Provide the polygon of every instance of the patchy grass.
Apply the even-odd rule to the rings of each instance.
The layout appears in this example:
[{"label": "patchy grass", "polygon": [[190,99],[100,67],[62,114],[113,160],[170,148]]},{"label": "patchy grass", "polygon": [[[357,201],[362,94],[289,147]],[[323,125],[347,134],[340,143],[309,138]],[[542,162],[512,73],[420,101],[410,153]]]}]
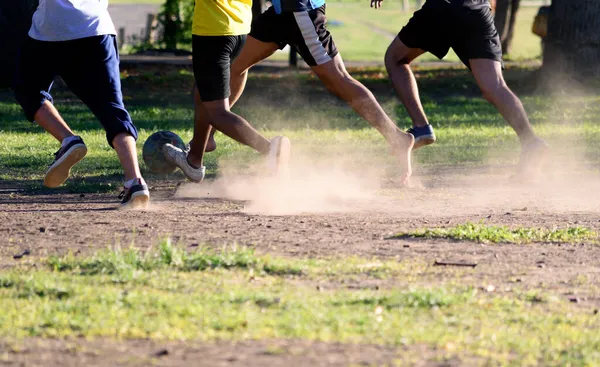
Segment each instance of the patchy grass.
[{"label": "patchy grass", "polygon": [[[268,136],[286,134],[292,139],[297,158],[318,161],[321,156],[338,157],[343,166],[353,170],[368,166],[389,170],[396,166],[382,137],[345,104],[330,95],[318,81],[304,73],[284,72],[265,72],[260,70],[251,73],[246,92],[234,109]],[[517,163],[519,152],[516,136],[493,107],[482,99],[469,73],[465,69],[447,68],[426,68],[416,70],[424,106],[439,139],[434,145],[415,152],[416,173],[421,166],[487,165],[511,165]],[[596,143],[600,137],[600,125],[595,123],[600,113],[600,97],[565,94],[559,97],[531,95],[526,79],[530,68],[507,70],[507,80],[522,97],[536,130],[551,142],[557,157],[567,160],[571,157],[584,165],[600,163],[600,149]],[[141,69],[123,71],[123,85],[126,103],[140,132],[139,151],[144,140],[153,132],[163,129],[174,131],[187,141],[192,135],[192,76],[189,70],[175,68],[168,70]],[[0,179],[15,186],[41,190],[41,179],[59,144],[37,126],[27,122],[8,91],[0,91],[0,129],[4,138],[0,143],[0,159],[3,163]],[[74,130],[84,138],[89,148],[88,156],[73,169],[71,178],[62,190],[79,192],[120,190],[121,168],[114,151],[108,146],[102,128],[85,106],[61,85],[57,85],[54,93],[58,109]],[[402,128],[408,127],[410,122],[387,80],[385,71],[380,68],[359,68],[350,71],[373,91],[388,114],[396,119]],[[219,172],[219,161],[235,162],[243,170],[260,159],[260,155],[217,133],[218,150],[206,156],[209,178]],[[152,175],[142,164],[145,176],[151,181],[165,178]],[[177,173],[168,177],[183,181],[183,176]]]},{"label": "patchy grass", "polygon": [[175,270],[180,271],[202,271],[208,269],[252,269],[266,274],[289,275],[298,275],[302,274],[301,268],[293,266],[280,260],[274,260],[268,257],[258,257],[254,255],[254,251],[245,247],[240,248],[234,247],[217,252],[208,248],[203,248],[199,251],[189,252],[171,244],[170,240],[162,240],[156,248],[142,253],[134,247],[123,251],[119,248],[98,253],[90,258],[79,258],[69,255],[62,257],[54,256],[48,259],[48,264],[54,271],[75,273],[81,275],[95,275],[102,274],[123,277],[131,279],[137,271]]},{"label": "patchy grass", "polygon": [[458,225],[450,228],[427,229],[423,229],[412,232],[398,234],[392,238],[408,238],[447,239],[485,243],[507,243],[522,244],[538,242],[539,243],[561,243],[598,242],[598,233],[587,228],[581,227],[574,227],[549,229],[541,228],[511,228],[504,226],[488,226],[482,223],[478,224],[470,223]]},{"label": "patchy grass", "polygon": [[[402,280],[410,269],[396,262],[371,259],[295,259],[262,257],[247,249],[233,247],[219,251],[202,250],[186,252],[164,241],[157,249],[142,253],[134,249],[107,251],[88,258],[68,257],[48,259],[48,270],[7,270],[0,272],[0,337],[81,337],[136,338],[162,340],[235,340],[287,338],[330,342],[373,343],[396,346],[423,346],[436,351],[436,356],[492,364],[594,365],[600,363],[600,336],[597,332],[600,320],[589,311],[570,304],[542,291],[517,292],[502,294],[483,292],[477,288],[440,281],[434,286],[407,285],[377,289],[316,288],[309,278],[323,276],[337,277],[334,273],[358,273],[377,268],[387,268],[389,277]],[[405,348],[407,353],[419,353],[420,348]],[[418,358],[416,354],[406,358]]]}]

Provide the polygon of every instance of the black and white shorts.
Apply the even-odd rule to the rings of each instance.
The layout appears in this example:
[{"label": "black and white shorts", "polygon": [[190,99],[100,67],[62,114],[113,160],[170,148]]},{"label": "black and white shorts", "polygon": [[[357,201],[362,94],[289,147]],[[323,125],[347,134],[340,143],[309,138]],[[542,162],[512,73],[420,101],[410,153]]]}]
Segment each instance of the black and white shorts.
[{"label": "black and white shorts", "polygon": [[301,56],[308,65],[315,66],[324,64],[332,60],[339,53],[330,33],[326,27],[325,5],[321,7],[310,11],[276,13],[274,7],[270,7],[267,11],[263,13],[253,21],[250,36],[260,41],[270,43],[276,43],[281,50],[287,45],[293,47]]}]

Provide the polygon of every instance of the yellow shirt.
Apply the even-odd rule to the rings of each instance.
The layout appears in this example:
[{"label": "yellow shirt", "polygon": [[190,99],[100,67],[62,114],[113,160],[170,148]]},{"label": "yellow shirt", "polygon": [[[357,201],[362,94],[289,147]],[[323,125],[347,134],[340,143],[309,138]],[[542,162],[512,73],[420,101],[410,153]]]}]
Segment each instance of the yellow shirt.
[{"label": "yellow shirt", "polygon": [[252,19],[252,0],[195,0],[195,7],[192,31],[193,35],[206,36],[244,35],[249,33]]}]

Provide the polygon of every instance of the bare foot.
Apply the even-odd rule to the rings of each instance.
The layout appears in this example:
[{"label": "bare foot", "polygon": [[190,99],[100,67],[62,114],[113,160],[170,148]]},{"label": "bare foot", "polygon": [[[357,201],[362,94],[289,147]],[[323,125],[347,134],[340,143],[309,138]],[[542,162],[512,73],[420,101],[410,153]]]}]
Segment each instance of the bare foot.
[{"label": "bare foot", "polygon": [[534,180],[539,178],[542,168],[547,161],[549,152],[549,146],[544,140],[538,137],[536,137],[522,144],[521,158],[517,168],[516,178],[523,180]]},{"label": "bare foot", "polygon": [[407,134],[399,130],[398,135],[396,142],[392,146],[392,152],[397,158],[399,163],[400,169],[400,183],[405,186],[409,186],[409,181],[412,174],[412,166],[411,161],[412,151],[415,141],[414,136],[410,134]]}]

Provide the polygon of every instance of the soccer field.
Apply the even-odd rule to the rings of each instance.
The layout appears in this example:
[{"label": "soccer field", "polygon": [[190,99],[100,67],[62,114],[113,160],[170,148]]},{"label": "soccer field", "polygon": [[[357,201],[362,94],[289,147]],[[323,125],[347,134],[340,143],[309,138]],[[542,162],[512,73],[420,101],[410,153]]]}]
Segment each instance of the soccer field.
[{"label": "soccer field", "polygon": [[[73,129],[83,137],[90,151],[64,187],[54,190],[42,188],[42,178],[58,144],[38,127],[26,122],[8,90],[0,90],[0,347],[0,362],[30,365],[322,365],[600,365],[600,297],[599,178],[600,96],[557,92],[556,96],[536,92],[529,81],[532,69],[517,66],[506,71],[508,83],[521,97],[537,132],[551,143],[552,157],[541,182],[523,185],[509,179],[519,158],[518,139],[494,109],[481,96],[465,68],[419,68],[416,72],[425,108],[438,136],[438,142],[415,152],[414,188],[401,188],[395,183],[395,165],[382,138],[348,107],[333,97],[307,72],[263,67],[251,71],[247,89],[235,110],[268,136],[285,134],[293,141],[292,176],[287,187],[279,187],[260,177],[260,156],[217,133],[218,150],[208,154],[209,179],[201,184],[186,183],[180,172],[162,178],[142,169],[152,191],[151,210],[125,213],[114,209],[122,183],[119,163],[95,117],[62,85],[56,86],[56,105]],[[174,68],[132,68],[122,72],[125,101],[140,132],[138,154],[145,139],[156,130],[173,130],[187,142],[192,136],[192,76],[189,70]],[[408,127],[410,122],[381,68],[351,69],[351,73],[370,88],[399,126]]]}]

